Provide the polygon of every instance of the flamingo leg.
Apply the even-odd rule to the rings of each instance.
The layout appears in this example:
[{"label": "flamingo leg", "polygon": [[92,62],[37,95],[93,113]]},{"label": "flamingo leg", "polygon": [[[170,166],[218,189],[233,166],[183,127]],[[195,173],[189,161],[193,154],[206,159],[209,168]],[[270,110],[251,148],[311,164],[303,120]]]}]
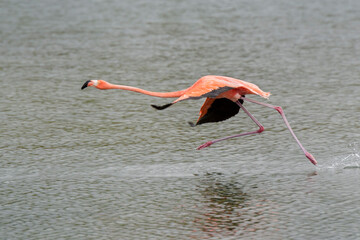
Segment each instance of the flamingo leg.
[{"label": "flamingo leg", "polygon": [[256,123],[259,128],[259,129],[255,131],[247,132],[230,136],[229,136],[222,138],[213,140],[205,143],[198,147],[197,150],[199,150],[209,146],[213,144],[214,143],[229,139],[237,137],[249,135],[254,134],[258,134],[264,131],[264,127],[262,125],[247,109],[238,101],[236,101],[236,102],[243,111]]},{"label": "flamingo leg", "polygon": [[304,153],[307,158],[315,165],[317,164],[317,162],[313,156],[308,152],[306,150],[298,139],[294,132],[293,131],[287,119],[283,110],[280,106],[275,106],[270,104],[259,102],[255,100],[250,99],[243,97],[240,98],[243,99],[243,100],[261,105],[277,110],[283,119],[283,120],[285,123],[291,134],[301,149]]}]

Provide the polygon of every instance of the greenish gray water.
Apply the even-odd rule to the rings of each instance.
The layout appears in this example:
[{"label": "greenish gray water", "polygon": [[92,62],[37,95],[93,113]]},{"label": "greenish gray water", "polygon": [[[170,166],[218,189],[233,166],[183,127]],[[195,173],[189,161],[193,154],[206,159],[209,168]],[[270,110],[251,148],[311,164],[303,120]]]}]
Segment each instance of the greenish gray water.
[{"label": "greenish gray water", "polygon": [[[0,1],[0,120],[0,185],[0,239],[359,239],[360,157],[359,135],[360,87],[360,1],[162,1],[82,1],[30,1]],[[186,88],[202,76],[207,74],[225,75],[249,81],[272,93],[269,102],[283,107],[295,132],[308,150],[317,158],[319,164],[316,168],[303,156],[276,112],[250,103],[246,107],[264,124],[266,131],[259,136],[248,136],[219,143],[201,151],[194,150],[197,146],[211,139],[255,129],[254,125],[243,113],[223,123],[208,124],[194,128],[188,126],[187,121],[195,121],[202,101],[185,101],[158,113],[149,104],[165,104],[168,100],[122,91],[79,90],[84,81],[90,79],[104,79],[114,83],[129,85],[157,91],[173,91]]]}]

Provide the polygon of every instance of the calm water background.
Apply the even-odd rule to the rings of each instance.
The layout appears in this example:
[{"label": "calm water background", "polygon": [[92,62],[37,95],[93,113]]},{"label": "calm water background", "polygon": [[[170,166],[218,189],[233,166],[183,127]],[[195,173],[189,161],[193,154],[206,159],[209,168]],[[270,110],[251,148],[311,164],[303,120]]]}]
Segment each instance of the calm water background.
[{"label": "calm water background", "polygon": [[[0,121],[0,187],[0,239],[360,239],[360,147],[359,143],[360,81],[360,1],[348,1],[175,1],[155,0],[109,1],[1,0],[0,5]],[[185,101],[158,113],[149,104],[165,104],[168,100],[122,91],[79,90],[84,81],[90,79],[104,79],[114,83],[130,85],[158,91],[172,91],[186,88],[201,76],[210,74],[225,75],[253,82],[272,94],[269,103],[283,106],[291,124],[304,145],[319,161],[318,167],[314,167],[303,155],[275,111],[247,103],[248,109],[265,125],[266,131],[260,136],[249,136],[220,143],[198,152],[195,147],[213,138],[255,129],[255,125],[243,113],[223,123],[208,124],[194,128],[188,126],[187,121],[195,121],[202,101]]]}]

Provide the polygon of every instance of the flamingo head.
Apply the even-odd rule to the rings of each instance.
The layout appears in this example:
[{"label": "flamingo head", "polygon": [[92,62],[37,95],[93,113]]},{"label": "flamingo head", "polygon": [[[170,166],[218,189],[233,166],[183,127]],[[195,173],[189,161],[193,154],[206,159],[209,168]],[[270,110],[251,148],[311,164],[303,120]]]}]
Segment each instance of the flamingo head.
[{"label": "flamingo head", "polygon": [[81,88],[81,89],[85,89],[84,88],[92,86],[99,89],[104,90],[102,89],[107,89],[108,82],[107,82],[103,80],[89,80],[85,82]]}]

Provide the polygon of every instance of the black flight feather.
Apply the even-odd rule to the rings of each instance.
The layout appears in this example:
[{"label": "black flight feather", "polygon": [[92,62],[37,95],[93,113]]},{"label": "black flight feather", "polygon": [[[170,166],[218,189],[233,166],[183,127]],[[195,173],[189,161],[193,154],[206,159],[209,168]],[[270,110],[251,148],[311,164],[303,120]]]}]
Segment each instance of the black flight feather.
[{"label": "black flight feather", "polygon": [[161,106],[157,105],[151,105],[152,107],[158,110],[162,110],[167,108],[171,106],[172,104],[173,106],[173,103],[169,103]]},{"label": "black flight feather", "polygon": [[[203,117],[199,119],[196,125],[198,125],[210,122],[216,122],[223,121],[230,118],[234,116],[238,113],[240,108],[237,103],[234,102],[226,98],[219,98],[221,99],[216,99],[211,105],[207,111],[207,112]],[[243,101],[241,98],[240,100],[239,100],[242,105]]]}]

